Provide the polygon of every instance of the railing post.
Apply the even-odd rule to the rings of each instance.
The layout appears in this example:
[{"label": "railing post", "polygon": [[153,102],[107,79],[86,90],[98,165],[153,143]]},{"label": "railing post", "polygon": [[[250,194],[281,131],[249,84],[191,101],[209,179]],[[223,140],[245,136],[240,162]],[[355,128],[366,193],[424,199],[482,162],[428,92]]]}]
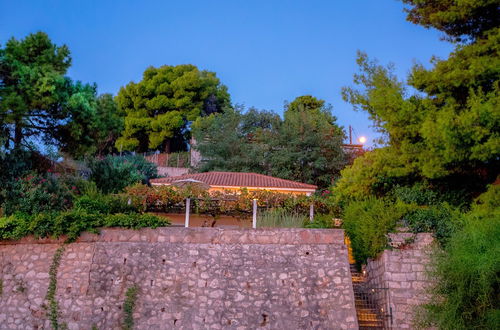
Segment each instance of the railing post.
[{"label": "railing post", "polygon": [[189,226],[190,210],[190,198],[187,198],[186,201],[186,208],[185,223],[185,227],[188,228]]},{"label": "railing post", "polygon": [[314,203],[311,203],[310,208],[310,212],[309,216],[310,222],[313,222],[314,216]]},{"label": "railing post", "polygon": [[256,229],[257,221],[257,199],[253,199],[253,209],[252,228],[255,229]]}]

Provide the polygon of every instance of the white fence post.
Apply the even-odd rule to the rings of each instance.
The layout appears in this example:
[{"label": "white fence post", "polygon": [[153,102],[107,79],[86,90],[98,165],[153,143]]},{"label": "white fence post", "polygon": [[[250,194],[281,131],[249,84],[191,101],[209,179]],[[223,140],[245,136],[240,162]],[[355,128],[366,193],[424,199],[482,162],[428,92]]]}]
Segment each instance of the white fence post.
[{"label": "white fence post", "polygon": [[185,223],[185,227],[188,228],[189,226],[190,210],[190,198],[187,198],[186,201],[186,208]]},{"label": "white fence post", "polygon": [[252,228],[255,229],[256,229],[257,221],[257,199],[253,199],[253,217]]},{"label": "white fence post", "polygon": [[313,222],[314,216],[314,205],[315,204],[311,203],[310,208],[310,215],[309,213],[310,222]]}]

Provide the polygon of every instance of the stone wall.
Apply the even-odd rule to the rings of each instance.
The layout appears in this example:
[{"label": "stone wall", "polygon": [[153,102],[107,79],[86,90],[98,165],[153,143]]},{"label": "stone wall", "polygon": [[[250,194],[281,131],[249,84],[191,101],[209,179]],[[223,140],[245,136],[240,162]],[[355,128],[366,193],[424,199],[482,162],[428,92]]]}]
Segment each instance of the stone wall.
[{"label": "stone wall", "polygon": [[173,167],[157,166],[157,171],[159,176],[172,177],[184,175],[189,173],[189,168],[177,167]]},{"label": "stone wall", "polygon": [[[111,229],[103,230],[100,235],[85,234],[76,242],[66,246],[57,274],[56,300],[59,305],[59,323],[66,323],[69,329],[120,329],[124,319],[123,305],[127,289],[136,286],[138,290],[134,319],[136,329],[357,329],[357,322],[350,273],[342,230],[274,229],[159,228],[134,231]],[[62,240],[37,240],[28,238],[17,242],[0,242],[0,276],[2,287],[0,298],[0,328],[17,329],[47,329],[51,326],[45,309],[50,267],[55,250],[62,245]]]},{"label": "stone wall", "polygon": [[381,314],[386,314],[392,310],[392,318],[386,317],[386,327],[396,329],[409,329],[414,328],[413,323],[416,307],[426,302],[428,298],[425,291],[431,283],[426,274],[430,259],[429,255],[433,238],[429,233],[414,234],[408,233],[389,234],[391,243],[396,249],[384,251],[376,260],[369,259],[365,270],[369,287],[375,288],[375,296],[379,307],[385,309]]}]

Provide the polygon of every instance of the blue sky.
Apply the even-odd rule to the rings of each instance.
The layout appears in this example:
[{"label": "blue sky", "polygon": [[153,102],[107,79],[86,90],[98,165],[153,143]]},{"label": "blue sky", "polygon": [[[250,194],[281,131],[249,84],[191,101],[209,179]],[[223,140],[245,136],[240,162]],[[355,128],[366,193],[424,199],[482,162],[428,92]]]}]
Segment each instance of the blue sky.
[{"label": "blue sky", "polygon": [[452,45],[439,39],[440,33],[406,22],[402,3],[395,0],[280,0],[249,0],[115,1],[69,1],[37,0],[16,1],[2,0],[0,4],[0,43],[4,44],[10,37],[22,38],[29,33],[41,30],[47,32],[54,42],[67,44],[72,52],[73,63],[68,75],[77,80],[97,83],[99,93],[117,93],[120,87],[131,81],[139,81],[147,66],[174,65],[188,63],[195,64],[201,69],[215,71],[222,82],[228,86],[233,102],[282,113],[284,101],[306,94],[311,94],[332,104],[334,113],[342,126],[353,125],[357,136],[365,135],[370,140],[376,136],[365,113],[353,112],[351,105],[341,101],[340,87],[352,84],[352,76],[356,71],[355,59],[357,49],[362,50],[383,63],[394,62],[399,77],[405,77],[415,61],[427,64],[433,54],[444,59],[451,52]]}]

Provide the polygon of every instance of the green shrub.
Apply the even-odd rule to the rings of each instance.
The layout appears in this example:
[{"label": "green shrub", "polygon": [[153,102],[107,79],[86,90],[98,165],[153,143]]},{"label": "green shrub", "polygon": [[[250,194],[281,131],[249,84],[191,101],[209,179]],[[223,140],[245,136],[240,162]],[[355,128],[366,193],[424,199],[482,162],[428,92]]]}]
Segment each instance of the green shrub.
[{"label": "green shrub", "polygon": [[89,166],[91,171],[90,179],[95,182],[99,190],[100,190],[104,193],[117,193],[123,191],[124,188],[137,182],[148,183],[149,179],[157,177],[157,172],[156,165],[147,161],[143,156],[126,156],[122,157],[116,156],[108,156],[103,159],[94,159],[89,162]]},{"label": "green shrub", "polygon": [[29,230],[28,229],[26,220],[20,216],[12,215],[8,217],[0,217],[0,240],[16,240],[28,235]]},{"label": "green shrub", "polygon": [[467,215],[465,225],[463,229],[453,234],[444,250],[436,251],[434,272],[431,276],[436,279],[436,285],[433,289],[433,298],[425,307],[425,312],[422,327],[435,326],[441,329],[497,329],[500,322],[500,304],[499,293],[500,283],[499,279],[500,269],[500,211],[497,207],[496,211],[484,212],[473,212]]},{"label": "green shrub", "polygon": [[154,228],[171,225],[168,219],[149,214],[113,214],[106,216],[104,222],[104,226],[109,227],[120,227],[134,229],[144,228],[145,227]]},{"label": "green shrub", "polygon": [[472,204],[472,210],[482,212],[489,212],[497,210],[500,206],[500,185],[490,185],[486,192],[485,192],[475,199],[473,206]]},{"label": "green shrub", "polygon": [[148,214],[129,213],[127,214],[111,214],[89,213],[84,210],[78,209],[74,209],[69,211],[40,213],[35,215],[29,215],[18,213],[9,217],[0,218],[0,240],[12,240],[19,239],[27,235],[33,235],[38,238],[55,237],[66,235],[69,242],[74,241],[83,231],[96,232],[99,227],[120,227],[133,229],[137,229],[147,227],[153,228],[171,225],[168,219]]},{"label": "green shrub", "polygon": [[11,191],[17,179],[25,176],[31,173],[46,173],[51,166],[50,161],[35,151],[21,149],[20,147],[9,152],[4,152],[0,149],[0,182],[2,183],[0,186],[0,205],[4,203],[7,193]]},{"label": "green shrub", "polygon": [[438,195],[435,191],[431,190],[426,186],[422,184],[418,184],[409,187],[407,186],[398,186],[394,187],[390,194],[394,198],[408,204],[425,205],[434,205],[438,204],[440,200]]},{"label": "green shrub", "polygon": [[335,215],[329,214],[315,214],[312,222],[308,221],[305,222],[304,225],[305,228],[333,228],[334,226],[333,220],[334,216]]},{"label": "green shrub", "polygon": [[257,227],[262,228],[266,227],[275,228],[302,228],[308,219],[306,216],[295,213],[289,212],[283,209],[270,209],[262,212],[258,215],[257,222]]},{"label": "green shrub", "polygon": [[85,211],[89,213],[97,213],[106,214],[123,213],[138,212],[138,209],[131,203],[130,205],[128,202],[128,197],[124,195],[109,195],[96,194],[92,195],[84,195],[78,198],[74,202],[74,208]]},{"label": "green shrub", "polygon": [[461,223],[462,217],[460,212],[450,206],[446,202],[438,205],[427,207],[418,207],[408,212],[404,217],[404,224],[410,228],[414,233],[427,232],[432,232],[434,236],[441,244],[445,244],[449,238],[456,229],[461,227]]},{"label": "green shrub", "polygon": [[3,206],[7,215],[19,212],[30,214],[36,214],[42,212],[66,210],[70,208],[72,204],[72,200],[73,196],[70,188],[51,174],[41,175],[32,174],[15,180],[10,189],[6,194]]},{"label": "green shrub", "polygon": [[404,205],[394,204],[388,200],[371,198],[365,200],[352,202],[346,206],[344,216],[343,227],[350,239],[354,257],[358,265],[365,263],[367,259],[376,257],[380,252],[386,248],[388,244],[386,234],[394,229],[398,221],[407,210]]}]

